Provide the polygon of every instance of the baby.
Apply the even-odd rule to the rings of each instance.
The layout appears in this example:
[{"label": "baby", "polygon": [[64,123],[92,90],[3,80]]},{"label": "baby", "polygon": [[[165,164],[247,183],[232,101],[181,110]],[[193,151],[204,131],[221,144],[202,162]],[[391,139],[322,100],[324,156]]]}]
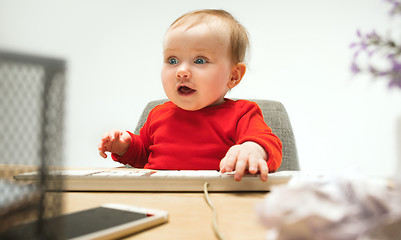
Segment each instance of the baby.
[{"label": "baby", "polygon": [[280,167],[282,156],[282,144],[280,140],[264,122],[262,112],[256,103],[245,100],[232,100],[225,98],[226,93],[240,83],[246,71],[244,60],[249,43],[247,32],[244,27],[235,20],[232,15],[223,10],[200,10],[185,14],[172,23],[165,36],[163,46],[164,61],[161,73],[162,84],[169,101],[152,109],[138,136],[128,131],[112,130],[104,134],[98,146],[101,157],[107,158],[106,152],[111,152],[113,160],[139,168],[179,170],[219,170],[223,173],[235,171],[234,178],[239,182],[247,169],[250,174],[260,173],[261,181],[267,181],[268,172],[274,172]]}]

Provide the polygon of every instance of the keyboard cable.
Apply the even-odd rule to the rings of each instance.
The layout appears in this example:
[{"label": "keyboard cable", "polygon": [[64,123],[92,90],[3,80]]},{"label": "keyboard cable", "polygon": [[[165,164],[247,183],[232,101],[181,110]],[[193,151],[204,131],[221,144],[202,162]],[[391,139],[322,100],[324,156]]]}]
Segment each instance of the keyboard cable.
[{"label": "keyboard cable", "polygon": [[204,193],[205,199],[208,205],[211,209],[213,213],[212,223],[213,229],[215,234],[219,240],[223,240],[225,239],[220,230],[219,229],[217,222],[217,212],[211,201],[209,197],[208,188],[208,182],[205,182],[204,185]]}]

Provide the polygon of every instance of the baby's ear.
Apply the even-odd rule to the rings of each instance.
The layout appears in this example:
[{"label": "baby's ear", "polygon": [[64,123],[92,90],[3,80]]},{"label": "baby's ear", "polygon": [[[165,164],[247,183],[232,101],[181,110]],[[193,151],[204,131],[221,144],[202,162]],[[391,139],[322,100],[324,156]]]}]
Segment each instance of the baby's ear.
[{"label": "baby's ear", "polygon": [[244,63],[240,62],[233,66],[229,82],[228,82],[227,86],[231,89],[238,85],[241,81],[246,71],[246,66]]}]

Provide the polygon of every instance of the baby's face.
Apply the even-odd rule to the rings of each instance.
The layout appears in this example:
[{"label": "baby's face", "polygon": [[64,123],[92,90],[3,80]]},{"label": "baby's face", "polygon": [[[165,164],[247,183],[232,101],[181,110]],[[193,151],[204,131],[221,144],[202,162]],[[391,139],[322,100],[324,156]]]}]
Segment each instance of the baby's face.
[{"label": "baby's face", "polygon": [[164,90],[168,98],[175,104],[181,108],[187,110],[198,110],[210,106],[218,105],[224,103],[224,97],[229,89],[228,85],[233,69],[233,65],[229,52],[229,36],[228,31],[222,25],[212,29],[206,24],[200,24],[188,29],[186,25],[175,28],[167,33],[164,40],[163,53],[164,61],[161,74],[162,82]]}]

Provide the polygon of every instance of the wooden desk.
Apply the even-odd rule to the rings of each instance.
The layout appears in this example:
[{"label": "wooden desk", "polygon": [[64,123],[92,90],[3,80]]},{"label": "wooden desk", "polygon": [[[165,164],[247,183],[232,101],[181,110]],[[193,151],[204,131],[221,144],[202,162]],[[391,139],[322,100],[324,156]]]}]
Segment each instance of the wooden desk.
[{"label": "wooden desk", "polygon": [[[119,203],[135,205],[143,207],[165,210],[169,213],[169,222],[165,224],[143,232],[133,235],[126,239],[207,239],[216,239],[212,227],[212,212],[206,202],[202,193],[103,193],[99,192],[93,193],[68,192],[63,194],[64,210],[66,213],[85,209],[107,203]],[[210,197],[217,211],[218,217],[218,222],[221,232],[226,238],[231,240],[240,239],[264,239],[266,230],[259,224],[255,210],[255,205],[264,199],[265,193],[210,193]]]},{"label": "wooden desk", "polygon": [[[151,229],[127,237],[127,239],[172,239],[176,240],[181,239],[201,240],[216,239],[215,235],[212,228],[212,211],[206,203],[203,193],[163,193],[109,192],[64,192],[63,197],[64,213],[68,213],[86,209],[108,203],[114,203],[129,204],[144,207],[164,210],[169,213],[169,222]],[[260,225],[255,210],[255,206],[262,201],[267,193],[209,193],[210,198],[217,211],[218,223],[220,230],[227,240],[245,239],[247,240],[265,239],[266,230]]]}]

